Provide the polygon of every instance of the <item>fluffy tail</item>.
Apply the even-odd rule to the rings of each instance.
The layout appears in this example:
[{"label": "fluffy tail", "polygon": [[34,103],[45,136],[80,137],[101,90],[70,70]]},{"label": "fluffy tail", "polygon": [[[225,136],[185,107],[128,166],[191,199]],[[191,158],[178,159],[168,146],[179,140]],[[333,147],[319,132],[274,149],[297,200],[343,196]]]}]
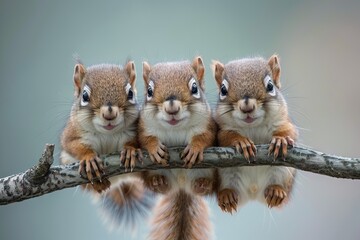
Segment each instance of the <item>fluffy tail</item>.
[{"label": "fluffy tail", "polygon": [[137,225],[147,217],[154,204],[154,194],[145,188],[143,182],[138,179],[130,179],[128,180],[123,180],[115,184],[112,184],[111,188],[104,194],[99,199],[101,210],[105,223],[113,229],[118,228],[135,230]]},{"label": "fluffy tail", "polygon": [[148,240],[204,240],[211,239],[212,233],[212,228],[210,220],[208,207],[203,197],[189,194],[182,190],[164,195],[155,208],[154,217],[151,222],[151,231]]}]

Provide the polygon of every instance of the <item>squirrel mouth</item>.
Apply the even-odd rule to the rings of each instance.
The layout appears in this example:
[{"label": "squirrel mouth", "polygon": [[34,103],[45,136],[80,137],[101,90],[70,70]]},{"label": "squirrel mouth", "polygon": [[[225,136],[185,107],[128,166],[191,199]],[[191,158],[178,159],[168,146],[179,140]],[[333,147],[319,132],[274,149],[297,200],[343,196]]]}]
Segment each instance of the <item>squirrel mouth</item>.
[{"label": "squirrel mouth", "polygon": [[172,119],[168,121],[167,122],[171,125],[177,125],[181,120],[182,119],[178,120],[177,120],[173,118],[174,119]]},{"label": "squirrel mouth", "polygon": [[255,118],[253,118],[249,116],[248,116],[244,119],[242,120],[245,121],[247,123],[251,123],[257,119]]},{"label": "squirrel mouth", "polygon": [[113,125],[109,123],[108,125],[102,127],[107,130],[111,130],[115,128],[117,125]]}]

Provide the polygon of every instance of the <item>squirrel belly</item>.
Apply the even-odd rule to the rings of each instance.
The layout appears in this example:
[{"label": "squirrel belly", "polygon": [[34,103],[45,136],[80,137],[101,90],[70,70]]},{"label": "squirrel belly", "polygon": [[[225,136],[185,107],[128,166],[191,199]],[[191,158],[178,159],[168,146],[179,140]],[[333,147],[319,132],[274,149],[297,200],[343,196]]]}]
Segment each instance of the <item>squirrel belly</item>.
[{"label": "squirrel belly", "polygon": [[[214,60],[213,65],[214,76],[219,88],[219,100],[216,108],[215,119],[220,129],[218,133],[218,141],[220,146],[232,146],[249,161],[256,160],[256,149],[255,144],[265,144],[270,143],[269,152],[269,161],[274,161],[279,158],[286,159],[287,146],[293,146],[297,138],[298,133],[288,116],[287,104],[280,91],[280,65],[278,56],[274,55],[267,61],[262,58],[253,58],[234,60],[225,65]],[[220,183],[218,195],[218,204],[223,211],[230,213],[250,200],[257,200],[267,205],[271,208],[283,206],[289,199],[296,172],[294,168],[275,166],[253,166],[224,169],[219,169]]]}]

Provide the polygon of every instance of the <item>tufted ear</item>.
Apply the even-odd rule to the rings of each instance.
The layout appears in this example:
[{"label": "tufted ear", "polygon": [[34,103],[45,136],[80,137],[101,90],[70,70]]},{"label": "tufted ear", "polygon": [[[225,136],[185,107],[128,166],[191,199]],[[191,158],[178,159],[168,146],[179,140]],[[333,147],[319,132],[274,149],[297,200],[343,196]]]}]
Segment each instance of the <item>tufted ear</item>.
[{"label": "tufted ear", "polygon": [[145,61],[143,63],[143,78],[146,85],[150,84],[149,83],[149,76],[151,69],[151,68],[150,64]]},{"label": "tufted ear", "polygon": [[133,89],[134,87],[136,78],[136,74],[135,65],[133,61],[129,61],[126,65],[125,68],[130,80],[129,81],[130,84]]},{"label": "tufted ear", "polygon": [[221,62],[214,60],[213,59],[211,67],[213,72],[214,77],[219,87],[220,87],[223,81],[223,78],[224,66]]},{"label": "tufted ear", "polygon": [[275,54],[273,55],[272,55],[268,61],[268,65],[269,65],[272,72],[272,76],[274,83],[276,86],[276,87],[280,89],[281,85],[280,80],[280,66],[279,57]]},{"label": "tufted ear", "polygon": [[192,63],[192,67],[196,73],[197,80],[199,81],[200,87],[203,91],[204,89],[204,74],[205,70],[202,58],[199,56],[198,56],[194,58]]},{"label": "tufted ear", "polygon": [[74,95],[76,98],[79,97],[81,90],[82,81],[85,75],[86,70],[84,66],[81,64],[76,64],[74,70],[73,78],[75,91],[74,94]]}]

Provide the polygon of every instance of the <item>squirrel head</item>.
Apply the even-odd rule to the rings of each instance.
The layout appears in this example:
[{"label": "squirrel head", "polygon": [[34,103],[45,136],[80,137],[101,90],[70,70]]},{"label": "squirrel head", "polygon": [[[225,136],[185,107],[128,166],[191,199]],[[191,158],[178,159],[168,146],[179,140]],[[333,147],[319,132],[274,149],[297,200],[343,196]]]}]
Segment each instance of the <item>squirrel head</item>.
[{"label": "squirrel head", "polygon": [[145,101],[144,114],[150,114],[156,117],[163,126],[167,127],[172,126],[172,127],[183,126],[197,113],[200,115],[207,108],[203,106],[205,101],[204,88],[204,66],[201,57],[196,57],[192,63],[188,61],[159,63],[151,67],[147,62],[143,62],[143,77],[145,85]]},{"label": "squirrel head", "polygon": [[277,112],[282,110],[286,110],[285,103],[279,90],[281,86],[280,81],[280,65],[278,55],[272,55],[268,61],[262,58],[257,58],[243,59],[232,61],[224,65],[217,61],[213,61],[212,67],[214,76],[218,86],[219,92],[219,98],[217,110],[218,117],[226,117],[231,115],[233,119],[237,119],[240,126],[257,126],[261,124],[266,115]]},{"label": "squirrel head", "polygon": [[98,131],[104,133],[113,133],[125,127],[125,119],[127,124],[133,123],[137,118],[137,106],[135,82],[136,77],[135,70],[135,66],[133,62],[129,61],[123,70],[120,66],[107,64],[96,65],[86,68],[81,64],[75,64],[74,73],[73,77],[75,90],[75,116],[80,124],[84,124],[88,127],[93,126]]}]

